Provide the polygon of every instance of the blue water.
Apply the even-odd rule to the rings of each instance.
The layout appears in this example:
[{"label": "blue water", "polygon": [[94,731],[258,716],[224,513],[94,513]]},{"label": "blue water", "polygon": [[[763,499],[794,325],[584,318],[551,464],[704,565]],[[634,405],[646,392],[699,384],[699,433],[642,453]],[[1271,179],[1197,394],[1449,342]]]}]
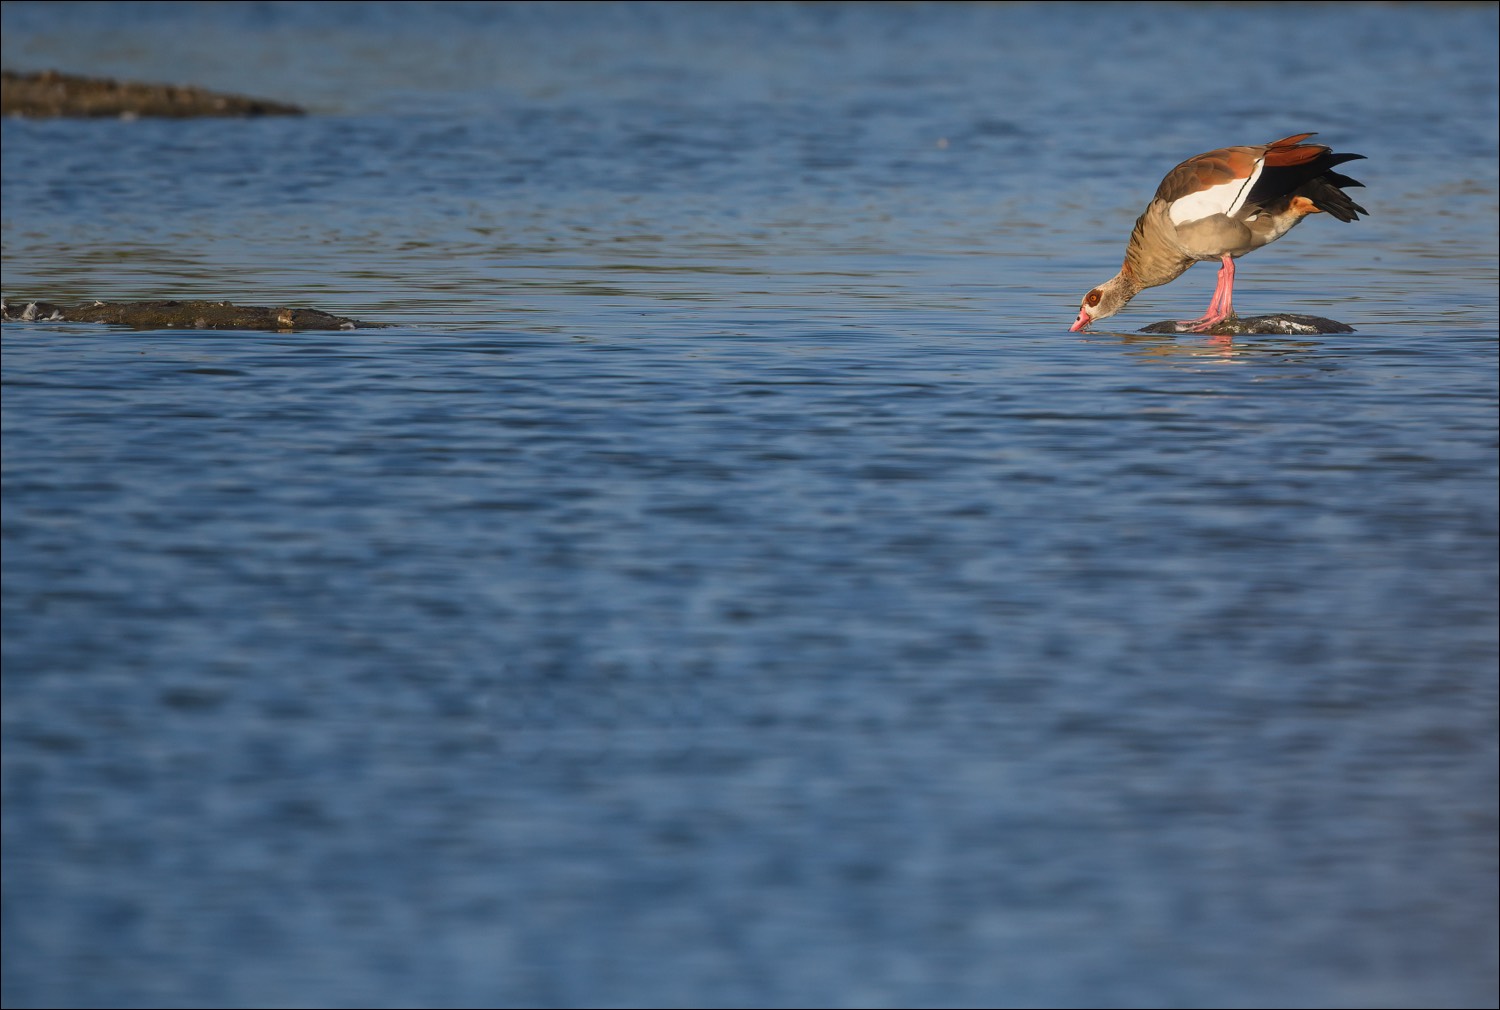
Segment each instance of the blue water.
[{"label": "blue water", "polygon": [[[1168,1007],[1493,1007],[1497,1001],[1497,19],[1494,5],[62,5],[5,4],[4,66],[188,82],[306,104],[310,117],[253,121],[3,122],[3,286],[9,299],[212,297],[259,305],[306,304],[395,327],[329,334],[130,332],[77,324],[6,324],[3,331],[4,999],[6,1007]],[[1131,224],[1163,173],[1187,154],[1305,131],[1369,159],[1350,166],[1367,220],[1315,220],[1239,264],[1238,309],[1322,313],[1355,325],[1355,334],[1235,340],[1133,335],[1145,322],[1200,314],[1214,285],[1208,266],[1138,298],[1107,333],[1069,334],[1081,294],[1116,270]]]}]

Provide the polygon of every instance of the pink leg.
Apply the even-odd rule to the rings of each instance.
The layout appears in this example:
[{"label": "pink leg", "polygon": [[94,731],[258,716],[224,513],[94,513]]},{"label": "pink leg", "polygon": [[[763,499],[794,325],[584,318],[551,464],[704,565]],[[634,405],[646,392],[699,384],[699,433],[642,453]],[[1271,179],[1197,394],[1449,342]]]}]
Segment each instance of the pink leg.
[{"label": "pink leg", "polygon": [[1204,332],[1211,329],[1233,313],[1232,300],[1232,291],[1235,271],[1232,258],[1226,254],[1222,259],[1221,267],[1218,275],[1216,288],[1205,314],[1200,319],[1181,322],[1180,326],[1187,328],[1195,332]]},{"label": "pink leg", "polygon": [[1208,315],[1221,319],[1232,314],[1232,291],[1234,276],[1234,267],[1232,258],[1226,255],[1223,259],[1219,273],[1215,293],[1211,301]]}]

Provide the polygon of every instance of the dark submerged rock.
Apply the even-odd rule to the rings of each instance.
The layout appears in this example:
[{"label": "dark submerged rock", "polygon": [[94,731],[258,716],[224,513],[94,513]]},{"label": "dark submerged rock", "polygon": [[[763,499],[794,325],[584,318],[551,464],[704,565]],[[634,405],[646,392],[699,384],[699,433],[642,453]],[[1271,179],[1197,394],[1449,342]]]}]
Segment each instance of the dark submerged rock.
[{"label": "dark submerged rock", "polygon": [[[1202,331],[1205,335],[1286,335],[1293,336],[1300,335],[1356,332],[1352,326],[1324,317],[1294,313],[1275,313],[1267,315],[1248,317],[1230,316],[1210,330]],[[1141,328],[1140,333],[1168,334],[1200,332],[1178,321],[1164,320]]]},{"label": "dark submerged rock", "polygon": [[0,303],[0,313],[6,321],[45,321],[103,323],[125,326],[140,330],[169,329],[209,329],[270,331],[333,330],[380,328],[389,324],[364,322],[308,308],[238,306],[228,302],[184,301],[95,302],[71,307],[44,302],[18,302],[6,300]]},{"label": "dark submerged rock", "polygon": [[236,95],[218,93],[192,86],[131,82],[66,74],[53,70],[24,74],[7,70],[0,73],[0,114],[38,118],[69,117],[244,117],[268,115],[301,115],[305,111],[294,105]]}]

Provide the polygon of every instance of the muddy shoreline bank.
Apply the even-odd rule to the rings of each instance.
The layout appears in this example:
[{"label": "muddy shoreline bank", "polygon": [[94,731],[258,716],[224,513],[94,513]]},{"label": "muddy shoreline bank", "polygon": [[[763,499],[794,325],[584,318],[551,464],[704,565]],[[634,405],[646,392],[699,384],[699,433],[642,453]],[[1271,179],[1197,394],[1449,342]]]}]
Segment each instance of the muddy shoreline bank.
[{"label": "muddy shoreline bank", "polygon": [[270,115],[303,115],[306,111],[297,106],[276,101],[211,91],[197,86],[125,81],[69,74],[54,70],[28,73],[0,70],[0,114],[27,118],[250,117]]},{"label": "muddy shoreline bank", "polygon": [[373,323],[335,315],[313,308],[278,306],[240,306],[229,302],[201,300],[186,301],[166,300],[123,302],[93,302],[70,307],[48,302],[7,299],[0,303],[0,314],[6,322],[67,322],[100,323],[128,327],[139,330],[180,329],[240,330],[286,332],[296,331],[369,329],[384,328],[390,324]]}]

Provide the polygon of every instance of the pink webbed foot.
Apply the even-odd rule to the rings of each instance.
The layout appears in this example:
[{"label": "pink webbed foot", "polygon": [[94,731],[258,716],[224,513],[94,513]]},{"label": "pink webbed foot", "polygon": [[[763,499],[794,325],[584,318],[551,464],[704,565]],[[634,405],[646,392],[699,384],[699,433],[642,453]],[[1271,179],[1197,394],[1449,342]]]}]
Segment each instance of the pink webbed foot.
[{"label": "pink webbed foot", "polygon": [[1203,316],[1196,320],[1176,322],[1179,332],[1209,332],[1234,314],[1232,303],[1232,293],[1234,277],[1233,259],[1227,253],[1223,258],[1217,281],[1216,288],[1210,303]]},{"label": "pink webbed foot", "polygon": [[1206,317],[1196,320],[1176,321],[1178,332],[1209,333],[1229,316],[1220,316],[1218,317]]}]

